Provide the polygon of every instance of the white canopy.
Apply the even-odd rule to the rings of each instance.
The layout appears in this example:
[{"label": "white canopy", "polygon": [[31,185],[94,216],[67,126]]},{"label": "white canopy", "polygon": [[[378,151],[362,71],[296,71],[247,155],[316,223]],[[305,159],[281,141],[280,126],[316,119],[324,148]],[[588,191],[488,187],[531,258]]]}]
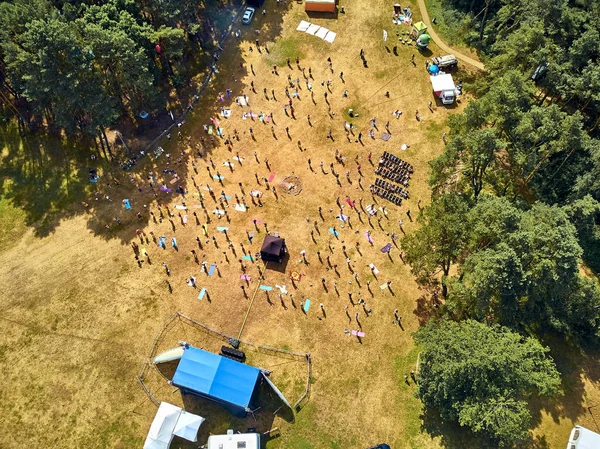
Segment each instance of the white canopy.
[{"label": "white canopy", "polygon": [[433,89],[434,92],[438,92],[448,90],[454,90],[455,88],[454,82],[451,74],[447,74],[439,73],[441,74],[430,76]]},{"label": "white canopy", "polygon": [[205,419],[197,415],[182,411],[177,422],[174,430],[174,434],[189,441],[196,442],[199,428]]},{"label": "white canopy", "polygon": [[193,442],[197,442],[197,432],[204,418],[187,412],[176,406],[162,401],[149,430],[143,449],[168,449],[172,440],[174,435],[176,435]]}]

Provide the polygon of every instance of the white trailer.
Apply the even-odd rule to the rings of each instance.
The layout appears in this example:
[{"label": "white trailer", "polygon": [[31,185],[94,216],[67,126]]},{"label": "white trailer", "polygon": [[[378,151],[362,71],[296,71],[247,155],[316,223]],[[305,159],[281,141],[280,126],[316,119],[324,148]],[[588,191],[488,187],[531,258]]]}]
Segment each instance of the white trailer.
[{"label": "white trailer", "polygon": [[453,104],[456,98],[457,90],[453,80],[452,75],[443,73],[438,73],[440,74],[430,76],[432,87],[435,94],[441,100],[442,104],[446,105]]},{"label": "white trailer", "polygon": [[570,435],[568,444],[566,449],[596,449],[600,448],[600,434],[594,432],[581,426],[575,426],[572,430]]},{"label": "white trailer", "polygon": [[228,430],[226,435],[211,435],[208,439],[208,449],[261,449],[260,434],[256,433],[233,433],[233,430]]}]

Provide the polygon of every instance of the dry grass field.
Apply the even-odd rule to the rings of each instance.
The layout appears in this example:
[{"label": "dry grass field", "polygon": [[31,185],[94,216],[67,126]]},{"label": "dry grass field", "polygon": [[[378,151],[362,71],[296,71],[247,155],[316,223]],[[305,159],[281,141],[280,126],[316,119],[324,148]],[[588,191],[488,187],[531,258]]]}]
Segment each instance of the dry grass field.
[{"label": "dry grass field", "polygon": [[[421,404],[414,396],[414,383],[404,384],[404,375],[415,369],[418,356],[411,335],[434,311],[427,291],[420,289],[400,257],[402,233],[397,222],[403,220],[406,233],[414,229],[418,206],[429,201],[427,162],[441,152],[445,119],[459,108],[427,107],[434,99],[425,69],[425,56],[400,43],[394,55],[395,34],[390,19],[392,2],[350,0],[338,18],[308,17],[299,3],[266,4],[267,15],[258,14],[249,28],[240,24],[241,38],[230,38],[218,63],[218,75],[181,128],[182,140],[174,130],[172,140],[161,143],[166,153],[153,160],[146,158],[129,173],[100,164],[100,183],[73,187],[80,195],[51,220],[31,221],[25,202],[5,199],[0,202],[0,269],[2,333],[0,337],[0,411],[2,415],[1,448],[141,448],[156,409],[135,379],[155,337],[169,316],[179,311],[223,333],[251,342],[312,354],[311,395],[293,422],[265,407],[256,418],[237,419],[203,400],[185,398],[185,407],[206,417],[198,442],[204,443],[208,434],[256,426],[260,432],[278,426],[281,435],[267,443],[267,448],[363,448],[385,441],[394,448],[465,448],[474,445],[461,432],[421,418]],[[380,211],[368,224],[367,213],[356,214],[345,201],[347,196],[363,207],[374,202],[367,188],[376,177],[367,156],[372,152],[374,165],[384,150],[395,154],[414,166],[409,199],[400,208],[378,198],[376,207],[386,206],[387,216]],[[539,405],[539,447],[562,447],[572,423],[588,417],[586,409],[598,395],[595,364],[589,371],[573,371],[576,399],[568,407]],[[292,401],[298,399],[305,385],[306,363],[249,352],[249,361],[273,370],[273,380]],[[242,260],[241,255],[257,253],[267,232],[284,236],[290,253],[284,268],[271,263],[259,282],[260,262]],[[174,347],[179,339],[215,351],[221,344],[198,330],[177,322],[166,334],[160,348]],[[46,174],[63,180],[55,189],[50,182],[42,189],[49,198],[64,184],[86,181],[87,160],[70,170]],[[147,382],[157,399],[184,405],[181,395],[153,370]],[[338,32],[333,45],[294,30],[302,18]],[[19,159],[15,154],[26,149],[6,145],[1,162],[19,172],[38,169],[39,162]],[[213,146],[202,126],[217,118],[226,136],[239,134],[230,151],[218,136]],[[294,99],[295,119],[284,114],[287,75],[300,80],[300,99]],[[220,206],[204,187],[233,198],[226,203],[227,217],[218,218],[211,212]],[[293,174],[303,182],[299,195],[285,194],[280,181]],[[343,120],[351,121],[363,135],[363,144],[345,139]],[[275,126],[241,118],[248,111],[273,115]],[[217,98],[231,88],[233,97],[247,94],[249,108]],[[306,74],[311,68],[314,103],[294,59],[298,56]],[[198,289],[206,288],[210,297],[198,300],[198,290],[186,285],[188,276],[195,276]],[[150,255],[137,265],[131,245],[134,241]],[[360,341],[344,332],[357,328],[356,312],[366,336]],[[162,184],[187,189],[185,197],[157,189]],[[262,207],[253,205],[248,192],[255,189],[263,192]],[[200,271],[202,261],[219,266],[212,277]],[[235,196],[245,195],[246,213],[234,210]],[[15,181],[3,180],[3,195],[22,187]],[[370,117],[378,118],[374,140],[367,135]],[[154,197],[147,178],[151,171],[159,177]],[[262,181],[273,173],[277,196]],[[167,236],[167,249],[159,249],[152,238]],[[313,304],[306,315],[300,310],[300,302],[309,298]],[[303,278],[293,286],[288,272],[297,271]],[[232,110],[229,120],[218,116],[222,106]],[[280,299],[275,285],[285,285],[289,293]],[[351,224],[340,222],[338,201]],[[362,67],[359,49],[364,49],[369,68]],[[324,96],[329,78],[333,81],[328,97],[330,113]],[[391,140],[380,139],[388,120]],[[394,309],[402,316],[402,328],[394,324]],[[391,34],[386,48],[381,36],[384,27]],[[177,439],[171,447],[196,447]],[[204,136],[204,158],[195,157]],[[394,243],[388,256],[379,250],[388,243]],[[133,209],[126,211],[120,201],[129,198]],[[241,281],[242,264],[252,281]],[[380,271],[376,279],[368,266],[372,262]],[[173,169],[179,177],[175,182],[164,170]],[[268,297],[259,284],[275,287]],[[353,108],[360,117],[348,118],[347,108]],[[277,101],[262,94],[274,88]],[[269,50],[256,51],[255,38]],[[221,185],[212,177],[217,171],[224,177]],[[404,112],[398,120],[391,114],[396,108]],[[147,240],[136,236],[136,228],[146,233]],[[379,289],[385,281],[392,281],[391,289]],[[335,161],[336,150],[344,159],[343,165]],[[171,237],[177,238],[178,250],[171,248]],[[189,211],[174,209],[184,201]],[[332,162],[340,184],[330,171]],[[162,263],[167,263],[171,273],[168,277]],[[369,229],[374,245],[364,236]],[[414,119],[417,108],[424,120]],[[189,216],[185,226],[180,212]],[[169,223],[167,206],[174,215]],[[228,227],[227,237],[218,226]]]}]

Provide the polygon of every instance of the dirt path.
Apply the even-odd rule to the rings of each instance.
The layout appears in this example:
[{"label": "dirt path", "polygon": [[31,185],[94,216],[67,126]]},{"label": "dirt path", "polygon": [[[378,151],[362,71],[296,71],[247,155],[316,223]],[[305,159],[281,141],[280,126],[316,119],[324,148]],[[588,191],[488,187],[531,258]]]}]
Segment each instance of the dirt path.
[{"label": "dirt path", "polygon": [[448,46],[437,34],[434,30],[431,23],[427,9],[426,10],[425,0],[417,0],[418,5],[421,13],[423,22],[427,25],[428,29],[427,33],[431,36],[434,42],[445,52],[449,54],[454,54],[458,59],[479,69],[479,70],[486,71],[483,63],[460,53]]}]

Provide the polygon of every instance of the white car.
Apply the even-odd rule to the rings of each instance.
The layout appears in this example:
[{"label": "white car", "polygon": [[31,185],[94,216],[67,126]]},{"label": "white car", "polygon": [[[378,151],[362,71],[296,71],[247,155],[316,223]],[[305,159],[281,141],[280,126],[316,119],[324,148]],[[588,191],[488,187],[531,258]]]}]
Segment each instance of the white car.
[{"label": "white car", "polygon": [[255,8],[249,7],[247,7],[245,11],[242,19],[242,23],[245,24],[250,24],[255,13]]}]

